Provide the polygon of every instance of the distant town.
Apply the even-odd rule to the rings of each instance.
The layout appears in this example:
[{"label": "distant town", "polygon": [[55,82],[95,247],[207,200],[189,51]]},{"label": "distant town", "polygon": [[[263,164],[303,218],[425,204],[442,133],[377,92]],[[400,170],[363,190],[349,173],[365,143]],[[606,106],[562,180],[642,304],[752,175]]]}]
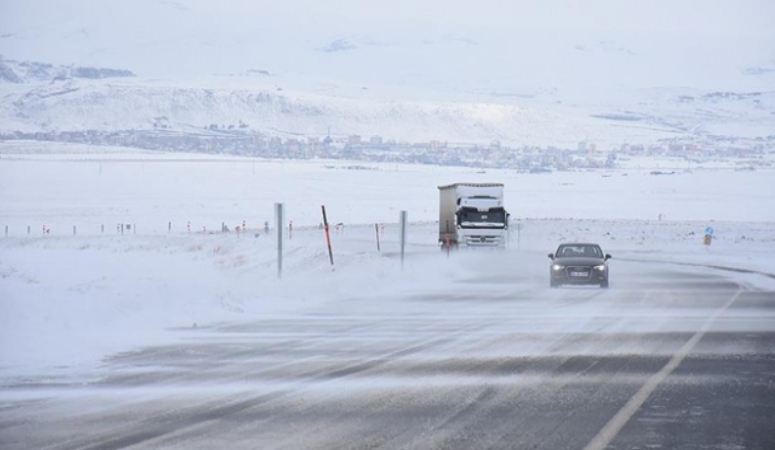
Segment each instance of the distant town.
[{"label": "distant town", "polygon": [[310,137],[285,137],[269,136],[250,130],[242,123],[226,126],[208,125],[199,132],[171,130],[163,124],[155,124],[153,130],[12,132],[0,133],[0,140],[24,140],[49,141],[125,147],[170,152],[193,152],[279,159],[335,159],[369,162],[408,163],[442,165],[478,168],[500,168],[531,172],[616,168],[621,160],[634,156],[663,156],[683,159],[690,165],[716,159],[736,160],[741,164],[740,169],[747,170],[773,166],[771,155],[775,155],[775,135],[752,139],[704,136],[699,142],[694,138],[677,138],[655,144],[626,143],[601,150],[594,142],[579,142],[575,148],[523,146],[519,147],[506,146],[495,140],[487,145],[435,141],[409,143],[386,139],[379,136],[364,137],[357,135]]}]

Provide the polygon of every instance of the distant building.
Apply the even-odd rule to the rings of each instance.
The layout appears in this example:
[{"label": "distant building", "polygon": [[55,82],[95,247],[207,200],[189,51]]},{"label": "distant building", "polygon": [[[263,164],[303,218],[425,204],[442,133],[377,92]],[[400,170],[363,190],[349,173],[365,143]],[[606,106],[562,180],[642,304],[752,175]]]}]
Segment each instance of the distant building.
[{"label": "distant building", "polygon": [[271,137],[268,143],[268,147],[273,150],[278,150],[282,148],[282,139],[278,137]]},{"label": "distant building", "polygon": [[352,135],[347,138],[347,144],[350,145],[360,145],[362,141],[361,140],[361,136],[359,135]]},{"label": "distant building", "polygon": [[680,152],[684,150],[684,145],[682,144],[677,143],[675,144],[670,144],[669,147],[669,151],[674,152]]},{"label": "distant building", "polygon": [[298,140],[294,139],[289,139],[286,143],[287,152],[294,155],[297,155],[301,153],[301,144]]},{"label": "distant building", "polygon": [[372,136],[369,141],[370,145],[375,146],[381,146],[383,143],[383,138],[380,136]]},{"label": "distant building", "polygon": [[578,143],[578,147],[577,147],[579,152],[586,152],[587,148],[587,144],[586,141],[581,141]]}]

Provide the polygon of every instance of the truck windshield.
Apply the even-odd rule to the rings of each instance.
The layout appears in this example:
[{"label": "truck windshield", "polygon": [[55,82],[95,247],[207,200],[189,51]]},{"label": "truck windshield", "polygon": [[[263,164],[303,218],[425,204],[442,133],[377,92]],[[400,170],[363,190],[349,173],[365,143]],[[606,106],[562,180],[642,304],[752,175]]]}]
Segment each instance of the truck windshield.
[{"label": "truck windshield", "polygon": [[504,208],[497,208],[486,211],[480,211],[476,208],[464,207],[459,210],[459,223],[462,225],[466,224],[480,226],[491,224],[495,224],[502,226],[505,224],[506,216]]}]

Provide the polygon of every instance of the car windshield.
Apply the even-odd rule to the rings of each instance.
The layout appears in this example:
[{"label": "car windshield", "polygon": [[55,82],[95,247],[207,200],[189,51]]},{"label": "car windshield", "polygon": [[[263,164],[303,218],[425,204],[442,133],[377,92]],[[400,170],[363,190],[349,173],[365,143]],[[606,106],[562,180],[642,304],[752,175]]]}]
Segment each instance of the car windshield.
[{"label": "car windshield", "polygon": [[602,258],[603,256],[601,249],[595,245],[566,245],[559,247],[556,255],[563,258],[570,257],[583,257]]}]

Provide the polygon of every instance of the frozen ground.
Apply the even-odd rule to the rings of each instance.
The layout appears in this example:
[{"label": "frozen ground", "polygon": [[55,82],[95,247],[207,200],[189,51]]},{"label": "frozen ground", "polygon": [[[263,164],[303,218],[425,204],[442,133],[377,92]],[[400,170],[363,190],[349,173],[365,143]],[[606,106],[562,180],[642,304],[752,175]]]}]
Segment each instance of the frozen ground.
[{"label": "frozen ground", "polygon": [[[605,245],[614,254],[611,289],[588,287],[548,289],[545,254],[529,247],[497,252],[461,252],[449,256],[421,242],[433,235],[428,226],[411,226],[413,242],[402,272],[395,251],[395,229],[386,229],[383,253],[377,254],[367,227],[349,229],[335,238],[337,271],[329,271],[324,251],[305,249],[321,239],[317,229],[293,237],[285,280],[275,283],[271,264],[261,265],[258,239],[203,235],[194,241],[204,248],[177,258],[167,252],[192,240],[164,245],[173,239],[145,240],[151,246],[126,262],[158,260],[145,270],[134,266],[128,281],[67,299],[93,309],[133,296],[130,307],[105,313],[70,313],[71,307],[55,305],[65,320],[80,314],[97,321],[120,315],[109,324],[77,323],[92,335],[80,339],[51,321],[59,336],[48,343],[65,366],[11,375],[5,370],[0,389],[0,438],[7,449],[46,448],[53,450],[141,448],[332,449],[373,447],[382,449],[561,448],[714,448],[771,449],[775,439],[771,431],[775,321],[773,286],[733,273],[658,263],[631,262],[626,246]],[[575,221],[545,220],[525,223],[524,238],[538,247],[553,235],[580,232],[603,236],[602,228]],[[123,250],[101,257],[109,247],[83,259],[100,258],[94,269],[109,274],[109,266],[128,258]],[[190,277],[174,277],[158,263],[195,258]],[[218,260],[239,260],[242,254],[249,260],[243,266],[225,268]],[[193,320],[161,333],[155,326]],[[106,352],[97,366],[87,358]],[[219,290],[235,295],[225,301],[217,296]],[[61,254],[76,255],[69,243]],[[88,345],[99,337],[103,349]],[[665,257],[659,249],[648,256]],[[607,228],[616,222],[597,222]]]},{"label": "frozen ground", "polygon": [[[0,241],[0,440],[5,448],[338,448],[534,448],[660,448],[773,448],[771,428],[774,348],[775,236],[771,172],[701,171],[658,177],[634,171],[529,175],[506,172],[320,161],[297,162],[263,161],[32,143],[21,149],[0,143],[0,226],[9,228]],[[513,221],[506,251],[460,251],[448,255],[436,247],[436,185],[458,181],[503,181]],[[611,288],[548,288],[546,254],[564,240],[597,241],[611,254]],[[263,231],[275,201],[285,202],[294,225],[292,237],[286,235],[282,281],[277,279],[275,230]],[[330,264],[320,223],[320,204],[326,204],[333,229],[334,267]],[[403,208],[411,217],[405,261],[401,266],[396,219]],[[704,229],[714,227],[712,246],[702,246]],[[222,221],[231,231],[219,232]]]},{"label": "frozen ground", "polygon": [[0,186],[3,190],[2,225],[9,225],[11,236],[25,236],[28,225],[35,234],[45,225],[53,235],[72,235],[72,227],[77,225],[79,234],[99,234],[103,224],[112,231],[118,223],[137,224],[139,234],[166,232],[171,221],[174,231],[184,231],[187,221],[195,231],[220,229],[222,221],[232,228],[246,220],[249,229],[262,228],[265,221],[271,221],[274,202],[285,202],[288,219],[299,225],[318,225],[321,220],[319,205],[326,205],[333,223],[358,224],[396,221],[400,210],[408,210],[411,222],[437,221],[437,185],[462,181],[500,181],[506,184],[506,205],[513,218],[550,218],[644,220],[706,221],[775,222],[774,196],[770,191],[774,172],[762,170],[741,172],[697,169],[690,173],[656,176],[649,174],[653,169],[674,170],[674,163],[640,160],[625,171],[525,174],[512,171],[334,161],[272,161],[174,153],[148,153],[119,148],[43,143],[0,142]]},{"label": "frozen ground", "polygon": [[[269,313],[302,310],[345,298],[385,295],[407,289],[433,288],[467,275],[465,256],[436,262],[435,228],[437,185],[458,181],[500,181],[506,183],[507,206],[514,220],[508,252],[542,255],[564,240],[598,241],[618,258],[714,265],[775,273],[775,212],[771,172],[699,171],[660,178],[636,171],[601,174],[597,172],[535,175],[424,166],[376,165],[323,161],[287,162],[151,153],[122,149],[38,143],[0,143],[0,226],[8,226],[8,235],[0,244],[2,376],[53,370],[68,372],[76,367],[94,365],[111,352],[171,339],[168,328],[206,326],[215,322],[244,320]],[[285,281],[276,281],[274,232],[265,235],[262,224],[273,221],[272,204],[283,201],[295,226],[293,239],[286,243]],[[401,209],[408,210],[411,223],[406,271],[399,271],[396,220]],[[321,204],[327,205],[330,222],[345,224],[332,230],[336,272],[329,265],[323,233],[319,228]],[[714,226],[715,238],[709,249],[700,244],[705,227]],[[377,251],[373,223],[380,223],[381,252]],[[533,284],[544,285],[542,261]],[[244,219],[250,231],[234,232]],[[767,277],[753,277],[753,283],[768,283]],[[134,226],[119,234],[118,223]],[[232,232],[219,233],[223,221]]]}]

